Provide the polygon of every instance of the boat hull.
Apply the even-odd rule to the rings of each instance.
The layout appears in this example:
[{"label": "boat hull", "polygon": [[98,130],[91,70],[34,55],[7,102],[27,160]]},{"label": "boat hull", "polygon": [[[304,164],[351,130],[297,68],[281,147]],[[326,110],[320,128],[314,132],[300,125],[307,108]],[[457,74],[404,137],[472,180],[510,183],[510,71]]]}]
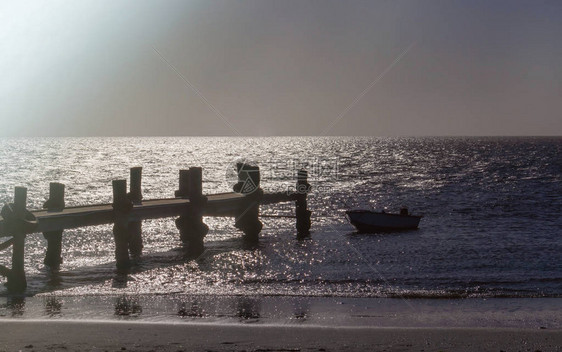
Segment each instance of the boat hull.
[{"label": "boat hull", "polygon": [[363,210],[356,210],[354,211],[347,211],[346,215],[350,223],[360,232],[398,231],[418,228],[421,216],[409,215],[393,214]]}]

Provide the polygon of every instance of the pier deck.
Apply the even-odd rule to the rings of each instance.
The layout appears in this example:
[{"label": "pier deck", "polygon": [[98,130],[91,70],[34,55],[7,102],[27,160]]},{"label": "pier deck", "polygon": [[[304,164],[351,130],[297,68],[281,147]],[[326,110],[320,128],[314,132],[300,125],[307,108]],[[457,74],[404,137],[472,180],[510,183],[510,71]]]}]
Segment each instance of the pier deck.
[{"label": "pier deck", "polygon": [[[114,223],[115,219],[113,204],[92,205],[69,207],[59,210],[50,210],[45,209],[29,211],[37,218],[37,227],[28,233],[39,233],[57,231],[82,227]],[[186,198],[167,198],[163,199],[144,200],[141,204],[134,204],[128,215],[128,222],[177,216],[183,215],[190,204],[190,200]],[[207,202],[203,211],[203,216],[235,216],[239,208],[248,201],[248,196],[238,193],[230,192],[207,195]],[[291,201],[295,197],[285,192],[264,194],[259,201],[260,205]],[[4,220],[0,215],[0,237],[8,237],[13,235],[4,230]]]}]

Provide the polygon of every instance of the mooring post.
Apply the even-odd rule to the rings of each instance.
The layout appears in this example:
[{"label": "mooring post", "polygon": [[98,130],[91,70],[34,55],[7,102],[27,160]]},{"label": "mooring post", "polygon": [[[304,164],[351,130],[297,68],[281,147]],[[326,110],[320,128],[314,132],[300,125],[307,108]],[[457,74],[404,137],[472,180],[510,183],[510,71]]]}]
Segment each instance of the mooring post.
[{"label": "mooring post", "polygon": [[188,170],[180,170],[180,188],[176,193],[176,197],[189,197],[189,204],[184,214],[179,217],[176,221],[176,225],[180,233],[181,242],[187,245],[190,253],[195,254],[200,254],[204,249],[204,245],[203,240],[208,232],[209,228],[203,221],[203,213],[208,198],[202,194],[202,167],[192,167]]},{"label": "mooring post", "polygon": [[202,188],[202,167],[190,167],[188,171],[189,171],[188,184],[188,195],[190,200],[197,200],[203,197]]},{"label": "mooring post", "polygon": [[[58,231],[44,232],[43,235],[47,242],[47,249],[44,261],[44,264],[54,269],[59,268],[61,263],[63,262],[61,252],[62,254],[62,238],[63,230]],[[60,211],[64,209],[65,205],[64,198],[65,188],[64,184],[52,182],[49,188],[49,199],[44,203],[43,208],[46,208],[48,212]]]},{"label": "mooring post", "polygon": [[259,207],[260,201],[263,196],[263,192],[260,186],[260,171],[258,166],[253,166],[243,163],[237,163],[238,183],[232,187],[235,192],[244,194],[246,200],[238,210],[236,214],[235,223],[235,227],[243,231],[247,241],[253,242],[258,241],[261,230],[263,226],[259,218]]},{"label": "mooring post", "polygon": [[179,189],[175,191],[175,197],[178,198],[187,198],[189,195],[190,172],[189,170],[180,170],[179,173]]},{"label": "mooring post", "polygon": [[[143,246],[142,233],[142,221],[133,221],[128,224],[129,234],[129,247],[130,255],[134,257],[139,257],[142,253]],[[142,176],[142,167],[134,167],[130,169],[130,191],[128,195],[129,200],[134,204],[142,204],[142,190],[141,186]]]},{"label": "mooring post", "polygon": [[26,289],[27,284],[24,266],[25,242],[26,234],[22,225],[19,220],[25,219],[26,215],[27,187],[15,187],[15,191],[13,207],[14,222],[13,231],[12,267],[7,278],[7,285],[9,290],[15,292],[22,292]]},{"label": "mooring post", "polygon": [[142,167],[131,167],[130,170],[130,191],[128,194],[128,198],[135,204],[141,204],[142,200],[142,186],[141,188],[142,180]]},{"label": "mooring post", "polygon": [[127,184],[126,180],[112,180],[113,194],[114,224],[113,229],[115,244],[115,249],[116,265],[119,270],[128,268],[130,266],[129,251],[129,240],[130,236],[129,229],[129,213],[133,206],[133,205],[127,195]]},{"label": "mooring post", "polygon": [[302,238],[310,235],[311,220],[311,211],[308,210],[307,205],[307,194],[310,192],[311,186],[307,181],[308,175],[307,171],[303,169],[298,170],[297,179],[295,198],[295,205],[297,237]]}]

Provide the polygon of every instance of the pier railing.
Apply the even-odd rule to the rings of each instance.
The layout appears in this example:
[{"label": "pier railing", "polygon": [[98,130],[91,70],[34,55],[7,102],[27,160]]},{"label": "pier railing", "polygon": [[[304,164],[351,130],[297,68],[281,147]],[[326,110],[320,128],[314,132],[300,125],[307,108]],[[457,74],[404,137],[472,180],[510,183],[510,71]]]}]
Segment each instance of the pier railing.
[{"label": "pier railing", "polygon": [[309,236],[311,224],[310,220],[311,214],[307,207],[307,195],[310,190],[306,170],[299,170],[295,190],[288,192],[264,193],[260,187],[260,175],[258,167],[245,164],[237,164],[238,182],[234,187],[234,192],[205,195],[202,192],[202,170],[199,166],[179,171],[179,186],[174,198],[143,200],[141,184],[142,167],[130,168],[130,187],[127,193],[127,180],[116,180],[112,181],[113,193],[113,202],[109,204],[101,204],[69,207],[65,206],[64,197],[65,185],[51,182],[49,198],[41,210],[27,210],[27,189],[23,187],[15,187],[14,202],[4,205],[0,214],[0,238],[7,237],[0,245],[0,251],[12,247],[11,269],[0,264],[0,275],[5,276],[8,289],[13,292],[23,292],[27,286],[24,264],[26,235],[41,232],[47,241],[47,245],[44,264],[52,268],[58,268],[62,262],[61,249],[64,230],[94,225],[113,224],[116,264],[118,269],[127,269],[130,265],[130,257],[137,257],[141,255],[143,246],[142,231],[142,221],[146,219],[177,217],[175,221],[181,240],[189,251],[194,254],[204,251],[204,238],[210,228],[203,222],[203,216],[235,217],[235,227],[243,231],[245,239],[249,241],[257,241],[263,225],[259,219],[259,205],[295,201],[295,212],[297,237]]}]

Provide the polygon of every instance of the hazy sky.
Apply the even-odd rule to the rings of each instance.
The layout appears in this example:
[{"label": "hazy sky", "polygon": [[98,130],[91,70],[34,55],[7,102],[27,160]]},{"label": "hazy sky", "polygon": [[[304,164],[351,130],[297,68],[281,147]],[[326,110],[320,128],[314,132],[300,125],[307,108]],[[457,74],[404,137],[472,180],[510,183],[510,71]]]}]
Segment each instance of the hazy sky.
[{"label": "hazy sky", "polygon": [[408,135],[562,135],[562,1],[420,1],[267,1],[208,0],[200,1],[134,0],[0,1],[0,136],[207,135],[368,135],[381,136]]}]

